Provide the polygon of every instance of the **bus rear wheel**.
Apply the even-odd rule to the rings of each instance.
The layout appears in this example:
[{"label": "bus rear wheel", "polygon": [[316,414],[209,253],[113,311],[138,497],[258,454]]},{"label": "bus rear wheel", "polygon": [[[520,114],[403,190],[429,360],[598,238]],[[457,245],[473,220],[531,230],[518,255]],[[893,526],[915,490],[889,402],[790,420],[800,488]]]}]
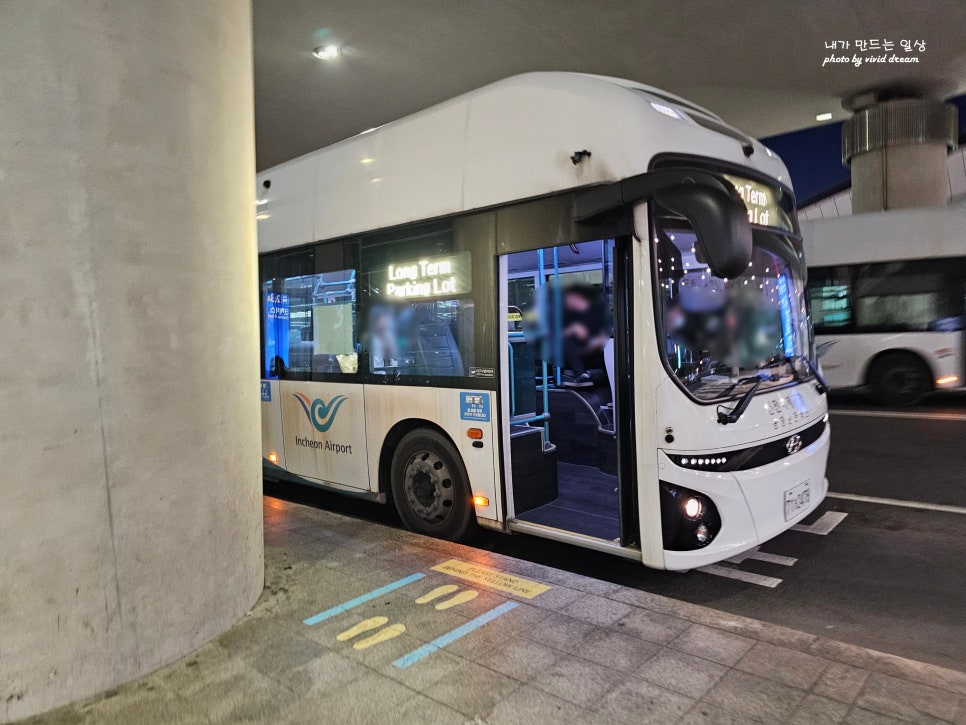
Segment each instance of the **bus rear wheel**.
[{"label": "bus rear wheel", "polygon": [[920,357],[909,353],[897,352],[885,354],[874,362],[869,374],[869,380],[876,400],[881,404],[887,406],[909,406],[918,403],[931,389],[931,378],[929,369]]},{"label": "bus rear wheel", "polygon": [[468,480],[461,458],[453,446],[444,436],[433,430],[419,429],[406,434],[397,446],[391,462],[390,481],[394,503],[403,522],[407,528],[418,533],[454,541],[460,540],[468,531],[473,513],[471,505]]}]

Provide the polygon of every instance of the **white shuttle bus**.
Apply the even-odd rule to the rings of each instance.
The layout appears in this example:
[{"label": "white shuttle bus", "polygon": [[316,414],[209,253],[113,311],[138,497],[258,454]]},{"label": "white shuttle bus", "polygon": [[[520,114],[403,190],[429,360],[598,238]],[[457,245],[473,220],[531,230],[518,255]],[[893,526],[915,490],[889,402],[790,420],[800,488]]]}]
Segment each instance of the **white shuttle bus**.
[{"label": "white shuttle bus", "polygon": [[802,232],[809,267],[808,292],[822,370],[832,388],[868,387],[880,404],[892,406],[915,404],[930,391],[963,388],[966,374],[966,207],[898,210],[802,222]]},{"label": "white shuttle bus", "polygon": [[294,481],[394,504],[407,528],[456,540],[474,526],[541,536],[635,559],[650,567],[685,570],[730,557],[781,533],[813,511],[827,493],[825,471],[830,435],[823,383],[814,370],[805,295],[805,265],[787,169],[770,151],[701,107],[635,82],[572,73],[535,73],[509,78],[257,175],[262,322],[262,417],[265,478]]}]

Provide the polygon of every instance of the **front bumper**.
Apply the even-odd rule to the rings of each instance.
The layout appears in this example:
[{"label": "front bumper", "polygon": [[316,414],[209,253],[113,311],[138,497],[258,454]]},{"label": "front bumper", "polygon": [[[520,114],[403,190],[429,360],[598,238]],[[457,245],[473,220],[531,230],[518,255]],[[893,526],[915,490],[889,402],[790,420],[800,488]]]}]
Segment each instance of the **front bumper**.
[{"label": "front bumper", "polygon": [[[806,517],[817,508],[827,493],[828,483],[825,474],[830,438],[830,425],[817,440],[797,453],[769,464],[747,470],[731,472],[710,472],[688,469],[678,466],[661,450],[658,455],[660,478],[670,483],[698,491],[708,496],[715,504],[721,517],[721,529],[713,541],[704,548],[688,551],[664,551],[665,567],[670,570],[686,570],[721,561],[761,544],[786,530]],[[808,505],[786,522],[784,512],[784,493],[806,480],[811,483],[811,499]],[[705,453],[714,457],[714,451]]]}]

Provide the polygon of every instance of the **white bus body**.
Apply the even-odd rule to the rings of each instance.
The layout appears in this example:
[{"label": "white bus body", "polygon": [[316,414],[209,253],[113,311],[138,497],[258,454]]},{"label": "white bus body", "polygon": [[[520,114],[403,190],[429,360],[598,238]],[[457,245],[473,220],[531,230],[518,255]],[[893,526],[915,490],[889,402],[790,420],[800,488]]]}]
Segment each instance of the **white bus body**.
[{"label": "white bus body", "polygon": [[[382,501],[392,497],[399,447],[420,453],[402,464],[400,491],[425,516],[455,503],[432,469],[467,478],[476,522],[491,529],[522,531],[636,559],[653,568],[688,569],[721,560],[756,546],[802,520],[824,499],[829,436],[825,395],[808,375],[771,375],[735,423],[718,422],[751,385],[693,361],[686,375],[667,367],[671,346],[683,366],[679,344],[669,342],[654,298],[659,275],[648,239],[673,220],[657,220],[654,202],[625,200],[618,225],[575,240],[573,208],[582,190],[616,191],[621,182],[695,166],[745,179],[763,220],[777,213],[767,193],[791,203],[787,169],[770,150],[682,99],[630,81],[568,73],[530,73],[502,81],[257,174],[263,326],[284,320],[291,359],[278,361],[263,349],[263,454],[268,478],[287,478]],[[514,359],[514,347],[525,335],[512,331],[517,312],[508,312],[510,279],[530,278],[550,288],[565,277],[568,249],[582,255],[575,269],[614,294],[614,336],[606,348],[612,400],[601,383],[598,398],[540,382],[539,362],[533,417],[519,414],[512,375],[532,369]],[[510,455],[530,439],[546,457],[567,457],[565,414],[599,427],[602,490],[614,493],[614,535],[589,533],[576,511],[574,524],[542,522],[522,510],[530,480],[543,475]],[[400,313],[393,323],[431,313],[447,321],[432,343],[444,346],[450,371],[422,381],[419,364],[375,348],[384,301],[393,295]],[[410,442],[422,430],[446,440],[458,457],[419,457],[432,442]],[[805,336],[804,301],[783,313],[784,336]],[[583,464],[555,464],[552,490],[579,483]],[[700,520],[712,526],[708,543],[668,544],[670,528],[689,538]],[[685,522],[666,497],[697,497],[699,514]],[[800,289],[790,273],[769,280],[804,300],[804,269]],[[675,259],[703,268],[679,236]],[[316,286],[298,305],[283,285]],[[616,449],[617,472],[604,459]],[[723,398],[706,392],[732,386]]]},{"label": "white bus body", "polygon": [[956,389],[965,385],[963,315],[966,296],[966,206],[945,208],[898,210],[802,222],[802,234],[810,272],[809,287],[818,356],[829,385],[838,388],[869,386],[885,404],[912,404],[928,391]]}]

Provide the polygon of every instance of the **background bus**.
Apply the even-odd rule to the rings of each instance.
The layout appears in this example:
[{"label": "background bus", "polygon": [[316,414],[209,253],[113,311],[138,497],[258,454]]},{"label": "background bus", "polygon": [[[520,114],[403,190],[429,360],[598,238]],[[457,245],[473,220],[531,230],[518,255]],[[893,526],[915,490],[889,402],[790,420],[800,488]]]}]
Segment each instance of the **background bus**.
[{"label": "background bus", "polygon": [[395,504],[405,525],[422,533],[457,539],[473,525],[546,537],[631,558],[653,567],[685,570],[726,558],[769,539],[809,515],[825,496],[829,430],[824,392],[811,372],[802,251],[786,168],[773,153],[702,108],[634,82],[567,73],[534,73],[507,79],[259,174],[257,184],[263,345],[262,370],[263,455],[266,475]]},{"label": "background bus", "polygon": [[826,378],[833,387],[868,386],[877,400],[884,405],[909,405],[918,402],[928,391],[961,388],[964,384],[966,309],[966,208],[902,210],[801,222],[809,270],[808,290],[818,354]]}]

